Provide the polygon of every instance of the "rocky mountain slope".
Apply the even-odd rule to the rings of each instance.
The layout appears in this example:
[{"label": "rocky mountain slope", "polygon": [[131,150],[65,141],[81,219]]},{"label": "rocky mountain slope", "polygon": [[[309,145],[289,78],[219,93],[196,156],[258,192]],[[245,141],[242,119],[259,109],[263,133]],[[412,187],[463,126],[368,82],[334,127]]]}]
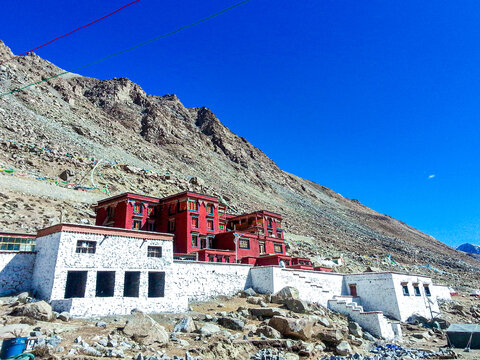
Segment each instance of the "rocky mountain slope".
[{"label": "rocky mountain slope", "polygon": [[[315,260],[324,257],[343,254],[353,266],[342,270],[357,271],[367,265],[429,273],[461,284],[464,273],[479,279],[480,264],[470,257],[403,223],[366,207],[356,200],[347,199],[327,188],[283,171],[260,150],[222,125],[213,112],[206,108],[185,108],[175,95],[157,96],[146,94],[140,86],[124,78],[103,81],[74,74],[69,74],[0,98],[0,166],[7,170],[0,172],[0,228],[4,231],[32,231],[58,221],[92,222],[91,204],[103,197],[127,191],[163,196],[187,189],[220,196],[228,203],[233,213],[265,208],[284,214],[286,232],[300,236],[289,235],[289,253],[310,256]],[[29,83],[39,81],[63,71],[33,53],[0,66],[0,93],[5,92]],[[13,56],[10,49],[0,41],[0,62]],[[390,253],[396,263],[384,259]],[[430,263],[429,268],[418,267]]]}]

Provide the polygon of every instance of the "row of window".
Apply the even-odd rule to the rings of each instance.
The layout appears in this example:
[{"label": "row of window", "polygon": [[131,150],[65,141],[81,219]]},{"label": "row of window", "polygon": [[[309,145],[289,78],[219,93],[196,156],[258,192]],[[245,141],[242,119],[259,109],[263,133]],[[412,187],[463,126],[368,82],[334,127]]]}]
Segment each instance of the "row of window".
[{"label": "row of window", "polygon": [[213,244],[214,240],[213,236],[201,237],[198,236],[200,235],[193,233],[195,234],[191,234],[191,247],[194,248],[198,248],[200,247],[201,249],[208,248],[212,249],[214,247]]},{"label": "row of window", "polygon": [[[132,224],[132,229],[137,230],[142,230],[142,226],[143,222],[141,219],[133,219]],[[153,221],[148,221],[146,224],[146,229],[144,230],[151,231],[155,231],[155,222]]]},{"label": "row of window", "polygon": [[[169,215],[173,215],[179,212],[185,211],[187,209],[194,212],[198,212],[199,208],[199,202],[194,200],[190,200],[186,201],[182,201],[178,203],[171,203],[168,207],[168,213]],[[207,204],[206,206],[206,210],[208,215],[214,215],[215,206],[212,204]]]},{"label": "row of window", "polygon": [[[76,246],[76,253],[92,254],[96,253],[96,248],[97,242],[95,241],[82,240],[78,240]],[[147,257],[152,257],[161,258],[162,256],[162,247],[160,246],[148,246],[147,249]]]},{"label": "row of window", "polygon": [[[87,271],[68,271],[65,289],[65,298],[81,298],[85,297],[85,293],[88,273]],[[97,271],[96,276],[95,297],[113,297],[115,289],[115,281],[116,275],[115,271]],[[140,281],[141,273],[137,271],[125,271],[124,276],[123,297],[139,297],[140,293]],[[165,272],[148,272],[148,297],[164,297],[165,285]]]},{"label": "row of window", "polygon": [[[404,297],[405,296],[410,296],[410,293],[409,288],[407,283],[402,283],[402,288]],[[414,294],[416,296],[421,296],[421,292],[419,284],[413,284]],[[426,296],[431,296],[431,292],[429,287],[428,285],[424,285],[424,291]]]},{"label": "row of window", "polygon": [[142,203],[139,202],[135,202],[133,208],[133,213],[136,215],[143,215],[143,211],[144,207],[146,207],[148,216],[154,216],[155,214],[155,206],[148,206]]},{"label": "row of window", "polygon": [[0,237],[0,251],[35,251],[35,238],[8,237]]},{"label": "row of window", "polygon": [[217,262],[230,263],[230,258],[229,256],[215,255],[208,255],[208,262]]},{"label": "row of window", "polygon": [[[250,249],[250,239],[240,238],[239,240],[238,247],[242,249]],[[266,252],[266,248],[265,241],[259,241],[259,253],[261,254],[265,254]],[[283,245],[280,243],[274,243],[274,252],[277,253],[283,253]]]}]

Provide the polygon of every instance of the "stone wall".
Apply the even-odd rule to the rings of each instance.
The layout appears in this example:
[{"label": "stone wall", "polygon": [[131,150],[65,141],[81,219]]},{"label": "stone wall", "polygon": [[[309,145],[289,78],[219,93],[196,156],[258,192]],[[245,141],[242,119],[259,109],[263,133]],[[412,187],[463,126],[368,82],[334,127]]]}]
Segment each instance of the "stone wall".
[{"label": "stone wall", "polygon": [[32,288],[32,276],[36,254],[32,252],[0,252],[0,296],[6,296],[20,293],[26,291],[30,291]]},{"label": "stone wall", "polygon": [[172,273],[174,286],[181,290],[182,295],[187,296],[190,301],[203,301],[218,296],[231,296],[247,288],[252,287],[250,272],[252,265],[186,261],[174,261]]}]

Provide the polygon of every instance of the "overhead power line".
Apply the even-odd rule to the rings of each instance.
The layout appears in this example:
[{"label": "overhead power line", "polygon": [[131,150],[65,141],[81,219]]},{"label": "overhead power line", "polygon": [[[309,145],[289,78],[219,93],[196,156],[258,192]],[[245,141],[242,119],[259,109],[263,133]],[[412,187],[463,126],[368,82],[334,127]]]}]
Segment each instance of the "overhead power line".
[{"label": "overhead power line", "polygon": [[12,60],[22,56],[30,52],[32,52],[44,47],[60,39],[70,35],[80,30],[90,26],[94,24],[111,16],[127,7],[139,2],[140,0],[135,0],[125,5],[110,13],[87,24],[81,26],[67,33],[57,37],[45,43],[34,48],[24,52],[20,54],[18,54],[8,59],[1,63],[0,62],[0,66]]},{"label": "overhead power line", "polygon": [[185,25],[167,33],[143,42],[134,46],[98,59],[94,61],[84,65],[78,67],[71,70],[60,73],[44,79],[7,92],[0,95],[0,97],[6,96],[23,90],[35,85],[39,84],[64,75],[75,72],[82,69],[99,63],[107,60],[113,57],[136,49],[161,39],[175,34],[183,30],[190,28],[220,15],[244,4],[252,0],[244,0],[233,5],[218,12],[208,16],[190,24]]}]

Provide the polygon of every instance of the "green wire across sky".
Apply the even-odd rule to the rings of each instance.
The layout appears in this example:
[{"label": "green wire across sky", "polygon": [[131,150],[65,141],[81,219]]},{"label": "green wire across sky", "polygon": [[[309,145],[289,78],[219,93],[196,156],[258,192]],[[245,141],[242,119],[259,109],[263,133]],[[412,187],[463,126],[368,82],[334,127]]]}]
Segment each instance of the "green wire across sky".
[{"label": "green wire across sky", "polygon": [[180,27],[172,31],[143,42],[134,46],[112,54],[106,56],[84,65],[80,66],[69,71],[65,71],[63,72],[44,79],[7,92],[0,95],[2,97],[13,94],[20,91],[24,90],[28,88],[64,75],[75,72],[82,69],[99,63],[107,60],[113,57],[136,49],[161,39],[175,34],[183,30],[190,28],[220,15],[226,12],[244,4],[252,0],[244,0],[220,11],[199,20],[190,24]]}]

